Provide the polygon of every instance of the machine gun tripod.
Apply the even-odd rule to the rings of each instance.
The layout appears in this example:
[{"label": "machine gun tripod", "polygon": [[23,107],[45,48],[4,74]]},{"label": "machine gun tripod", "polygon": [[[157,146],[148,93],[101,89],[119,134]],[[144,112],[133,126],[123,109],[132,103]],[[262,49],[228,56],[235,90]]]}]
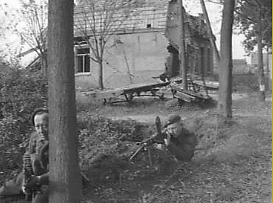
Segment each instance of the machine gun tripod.
[{"label": "machine gun tripod", "polygon": [[[156,131],[158,131],[155,134],[148,138],[136,144],[141,146],[130,156],[129,161],[131,161],[142,151],[143,151],[149,146],[155,143],[164,143],[164,140],[158,140],[157,141],[158,137],[163,137],[161,136],[162,134],[161,125],[161,121],[159,117],[158,115],[155,120]],[[148,152],[149,154],[149,151]]]}]

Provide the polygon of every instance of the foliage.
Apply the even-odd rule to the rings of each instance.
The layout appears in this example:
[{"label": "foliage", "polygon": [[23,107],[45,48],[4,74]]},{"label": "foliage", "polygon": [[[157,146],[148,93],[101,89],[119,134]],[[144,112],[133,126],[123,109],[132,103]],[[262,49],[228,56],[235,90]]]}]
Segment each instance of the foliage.
[{"label": "foliage", "polygon": [[28,133],[28,129],[21,120],[17,119],[12,116],[8,116],[0,120],[0,127],[1,131],[0,142],[0,170],[17,167],[22,163],[22,154],[24,151],[24,144],[27,138],[26,134]]},{"label": "foliage", "polygon": [[238,27],[245,36],[246,38],[243,43],[247,52],[252,51],[257,44],[257,40],[256,35],[260,35],[263,41],[263,46],[272,46],[272,0],[240,0],[235,11],[236,11],[235,21]]},{"label": "foliage", "polygon": [[47,101],[47,82],[45,78],[38,72],[33,72],[26,70],[14,70],[11,72],[0,76],[1,78],[0,86],[1,88],[1,98],[3,106],[2,106],[1,110],[4,115],[11,115],[15,117],[19,117],[29,119],[29,118],[23,116],[29,115],[33,109],[41,106],[45,106],[45,102]]},{"label": "foliage", "polygon": [[119,150],[125,150],[125,143],[141,141],[144,137],[148,136],[152,132],[147,131],[148,127],[146,124],[137,122],[132,120],[119,120],[115,121],[107,118],[101,117],[95,117],[90,116],[82,118],[78,118],[78,130],[80,145],[80,156],[82,163],[82,168],[89,167],[93,163],[102,158],[101,156],[119,156]]},{"label": "foliage", "polygon": [[[39,72],[31,72],[27,70],[13,70],[10,72],[0,74],[0,103],[1,107],[0,111],[1,115],[0,126],[0,138],[1,142],[0,149],[1,153],[2,161],[6,162],[6,167],[10,167],[14,166],[14,163],[18,163],[17,159],[21,161],[21,156],[18,155],[24,150],[24,142],[27,139],[31,129],[31,125],[30,120],[31,114],[34,108],[45,106],[45,102],[47,101],[47,81],[43,78]],[[23,143],[22,145],[19,144]]]}]

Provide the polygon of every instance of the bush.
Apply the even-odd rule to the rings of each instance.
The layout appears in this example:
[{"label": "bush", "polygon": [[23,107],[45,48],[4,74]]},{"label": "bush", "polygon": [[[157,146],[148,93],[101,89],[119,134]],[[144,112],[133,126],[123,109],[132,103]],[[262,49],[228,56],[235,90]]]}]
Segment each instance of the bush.
[{"label": "bush", "polygon": [[20,167],[20,166],[22,162],[22,155],[24,151],[24,143],[25,143],[27,138],[26,138],[25,134],[27,131],[24,127],[20,121],[11,116],[4,118],[0,120],[0,127],[1,131],[0,142],[0,170],[11,169],[16,167]]},{"label": "bush", "polygon": [[46,106],[47,96],[47,81],[40,73],[27,70],[14,70],[7,73],[0,73],[0,111],[1,115],[0,122],[0,161],[1,170],[12,168],[20,165],[22,157],[21,156],[24,151],[24,144],[28,138],[28,134],[29,134],[32,126],[30,120],[33,109],[42,106]]},{"label": "bush", "polygon": [[29,119],[32,111],[35,108],[43,106],[46,106],[47,98],[47,80],[42,76],[40,72],[33,72],[26,70],[12,70],[14,71],[4,74],[0,75],[0,84],[1,92],[0,96],[1,106],[1,111],[3,116],[11,115],[16,118],[18,117],[24,119]]},{"label": "bush", "polygon": [[80,145],[80,160],[81,158],[83,168],[89,168],[93,163],[102,158],[101,156],[109,156],[116,157],[126,152],[127,148],[130,148],[129,144],[144,140],[144,137],[148,137],[152,133],[148,126],[144,123],[140,123],[133,120],[117,120],[117,121],[102,117],[96,117],[88,116],[90,117],[78,118],[78,130]]}]

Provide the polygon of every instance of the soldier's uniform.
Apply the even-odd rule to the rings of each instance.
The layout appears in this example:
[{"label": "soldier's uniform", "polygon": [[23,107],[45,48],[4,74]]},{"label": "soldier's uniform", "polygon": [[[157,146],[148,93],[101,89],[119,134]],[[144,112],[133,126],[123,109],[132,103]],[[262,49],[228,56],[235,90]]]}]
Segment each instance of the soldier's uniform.
[{"label": "soldier's uniform", "polygon": [[194,152],[196,144],[196,139],[195,135],[184,128],[182,128],[182,132],[180,134],[177,138],[173,137],[171,137],[171,140],[170,145],[167,146],[167,150],[171,152],[170,153],[174,155],[177,160],[183,161],[187,161],[191,160],[194,154]]},{"label": "soldier's uniform", "polygon": [[[196,136],[192,133],[190,132],[186,129],[182,127],[182,123],[180,121],[181,117],[177,115],[172,115],[168,120],[165,126],[164,125],[165,128],[169,125],[178,122],[180,122],[180,123],[182,129],[181,129],[180,133],[176,137],[172,136],[171,136],[169,145],[165,146],[165,147],[177,160],[182,161],[187,161],[191,160],[194,154],[195,149],[197,142]],[[168,137],[167,136],[167,132],[166,129],[164,129],[162,133],[163,134],[156,135],[153,140],[156,143],[160,144],[164,144],[164,138]]]},{"label": "soldier's uniform", "polygon": [[25,154],[25,155],[29,155],[31,159],[32,167],[33,171],[33,175],[38,176],[44,174],[48,172],[49,155],[48,151],[49,143],[47,140],[40,139],[39,135],[35,132],[31,135],[30,139],[28,149]]},{"label": "soldier's uniform", "polygon": [[[32,196],[32,203],[47,203],[48,201],[48,173],[49,153],[48,148],[49,150],[49,144],[47,140],[42,140],[36,132],[33,132],[30,138],[28,149],[24,155],[24,166],[32,165],[30,170],[29,173],[33,174],[31,175],[39,176],[43,175],[47,180],[43,182],[39,182],[41,183],[37,186],[37,191],[35,191],[31,194]],[[27,191],[24,192],[27,193]]]},{"label": "soldier's uniform", "polygon": [[[22,172],[18,176],[12,180],[6,182],[0,189],[0,196],[15,195],[22,193],[24,182],[26,170],[32,175],[39,176],[48,173],[48,162],[49,164],[48,157],[48,141],[41,140],[36,132],[31,134],[29,144],[25,153],[23,157],[23,162],[24,168]],[[42,185],[36,188],[40,189],[31,194],[32,200],[33,203],[48,203],[48,181],[45,182],[40,184]]]}]

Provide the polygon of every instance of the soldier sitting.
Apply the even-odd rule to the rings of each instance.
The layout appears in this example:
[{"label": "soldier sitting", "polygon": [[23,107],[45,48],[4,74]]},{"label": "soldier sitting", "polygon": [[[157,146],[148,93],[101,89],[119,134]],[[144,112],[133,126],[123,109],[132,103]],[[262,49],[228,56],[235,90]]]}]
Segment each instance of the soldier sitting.
[{"label": "soldier sitting", "polygon": [[23,158],[24,166],[24,178],[25,178],[23,186],[23,191],[27,196],[29,195],[33,203],[48,203],[48,188],[49,176],[48,172],[49,156],[49,147],[48,124],[48,111],[45,109],[37,109],[33,114],[32,118],[32,122],[35,128],[35,132],[31,135],[28,148]]},{"label": "soldier sitting", "polygon": [[[27,201],[32,199],[32,203],[48,203],[49,196],[48,195],[49,173],[48,174],[49,166],[49,146],[48,123],[48,110],[42,108],[34,110],[31,121],[35,128],[35,132],[31,134],[28,147],[23,157],[23,171],[13,180],[6,182],[0,189],[0,196],[13,195],[19,194],[23,191],[26,195]],[[86,177],[82,176],[84,184],[87,184],[88,180]]]},{"label": "soldier sitting", "polygon": [[49,148],[48,135],[48,110],[41,108],[34,110],[31,121],[35,128],[35,132],[32,133],[30,137],[29,145],[23,157],[23,171],[13,180],[7,181],[0,189],[0,196],[16,195],[24,192],[26,195],[26,200],[32,200],[33,203],[48,203],[48,184],[49,180],[48,171],[48,165],[49,161],[48,152]]}]

